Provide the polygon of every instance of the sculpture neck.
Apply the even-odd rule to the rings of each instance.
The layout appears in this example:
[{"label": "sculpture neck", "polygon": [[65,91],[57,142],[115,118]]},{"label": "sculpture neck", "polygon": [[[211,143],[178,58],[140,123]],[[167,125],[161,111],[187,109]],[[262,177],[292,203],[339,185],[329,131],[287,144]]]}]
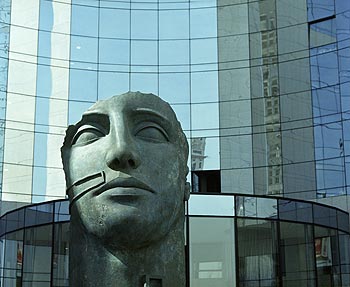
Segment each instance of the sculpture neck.
[{"label": "sculpture neck", "polygon": [[162,285],[155,285],[153,286],[181,287],[185,287],[186,283],[185,276],[185,265],[183,223],[179,223],[165,237],[150,245],[142,248],[129,250],[127,249],[113,249],[101,243],[101,240],[92,235],[86,233],[80,225],[81,224],[71,221],[70,262],[70,286],[93,287],[91,286],[112,287],[135,287],[144,286],[143,277],[147,276],[156,280],[162,279]]}]

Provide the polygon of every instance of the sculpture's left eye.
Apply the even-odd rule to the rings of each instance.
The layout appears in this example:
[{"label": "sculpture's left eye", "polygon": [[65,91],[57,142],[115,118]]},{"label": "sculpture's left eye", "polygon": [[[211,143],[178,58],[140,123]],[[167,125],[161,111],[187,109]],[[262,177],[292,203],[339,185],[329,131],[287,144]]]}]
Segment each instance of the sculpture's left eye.
[{"label": "sculpture's left eye", "polygon": [[135,135],[143,140],[154,142],[158,142],[160,143],[169,141],[168,135],[166,133],[162,128],[157,125],[148,125],[141,128],[137,131]]},{"label": "sculpture's left eye", "polygon": [[105,136],[105,134],[95,127],[91,126],[84,127],[84,126],[79,129],[73,138],[72,143],[72,145],[86,145],[91,143]]}]

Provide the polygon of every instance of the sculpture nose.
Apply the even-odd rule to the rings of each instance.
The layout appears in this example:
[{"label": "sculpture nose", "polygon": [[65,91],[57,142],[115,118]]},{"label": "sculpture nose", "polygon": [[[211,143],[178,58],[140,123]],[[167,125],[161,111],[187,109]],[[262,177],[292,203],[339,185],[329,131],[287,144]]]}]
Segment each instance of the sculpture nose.
[{"label": "sculpture nose", "polygon": [[107,153],[107,166],[115,170],[126,169],[130,168],[133,169],[137,168],[140,164],[140,158],[136,149],[133,143],[129,140],[127,135],[118,133],[116,136],[116,139],[112,142],[109,149]]}]

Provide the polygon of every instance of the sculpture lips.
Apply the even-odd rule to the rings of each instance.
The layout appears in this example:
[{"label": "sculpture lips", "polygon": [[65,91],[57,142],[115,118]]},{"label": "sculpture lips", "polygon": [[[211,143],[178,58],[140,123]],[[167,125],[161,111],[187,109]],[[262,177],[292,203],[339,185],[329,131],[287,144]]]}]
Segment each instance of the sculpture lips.
[{"label": "sculpture lips", "polygon": [[108,182],[104,185],[98,190],[97,195],[102,193],[108,190],[116,188],[135,188],[139,189],[146,190],[152,193],[156,192],[150,187],[146,184],[139,180],[133,177],[127,176],[129,177],[117,177]]}]

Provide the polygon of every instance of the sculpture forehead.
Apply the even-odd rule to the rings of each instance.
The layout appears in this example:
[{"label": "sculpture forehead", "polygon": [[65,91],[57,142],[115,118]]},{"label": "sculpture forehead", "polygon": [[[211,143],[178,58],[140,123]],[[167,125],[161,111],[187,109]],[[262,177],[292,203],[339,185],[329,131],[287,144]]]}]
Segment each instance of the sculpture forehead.
[{"label": "sculpture forehead", "polygon": [[173,123],[177,123],[176,115],[168,103],[164,101],[160,98],[152,94],[133,93],[131,92],[119,96],[115,96],[108,99],[100,101],[95,104],[83,114],[88,114],[94,112],[100,112],[108,114],[115,112],[128,112],[129,110],[146,109],[151,110],[165,116],[169,121]]}]

